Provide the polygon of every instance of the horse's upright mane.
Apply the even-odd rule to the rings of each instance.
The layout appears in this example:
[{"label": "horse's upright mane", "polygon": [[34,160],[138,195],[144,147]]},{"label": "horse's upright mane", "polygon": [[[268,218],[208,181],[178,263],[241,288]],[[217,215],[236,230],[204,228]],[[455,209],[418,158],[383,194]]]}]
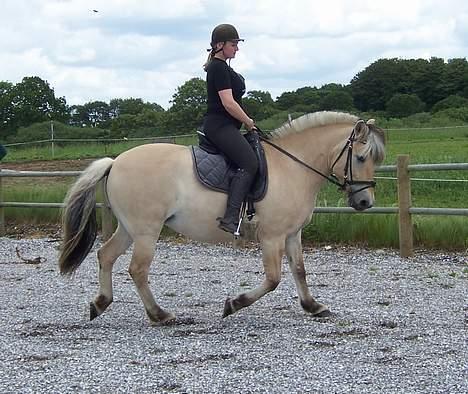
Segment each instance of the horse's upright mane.
[{"label": "horse's upright mane", "polygon": [[309,113],[284,124],[271,132],[272,139],[280,138],[293,133],[298,133],[306,129],[311,128],[333,124],[349,123],[354,124],[359,118],[356,116],[348,113],[327,111],[320,111],[322,112]]}]

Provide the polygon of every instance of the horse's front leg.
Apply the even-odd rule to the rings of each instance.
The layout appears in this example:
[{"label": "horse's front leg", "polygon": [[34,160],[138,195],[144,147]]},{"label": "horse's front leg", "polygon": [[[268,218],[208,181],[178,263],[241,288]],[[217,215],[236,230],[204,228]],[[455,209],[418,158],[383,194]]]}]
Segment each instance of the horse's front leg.
[{"label": "horse's front leg", "polygon": [[234,298],[228,298],[225,303],[223,318],[239,310],[252,304],[267,293],[277,288],[281,278],[281,260],[284,253],[284,238],[276,238],[269,240],[262,240],[261,245],[263,262],[265,274],[265,278],[261,285],[250,291],[238,295]]},{"label": "horse's front leg", "polygon": [[287,237],[286,242],[286,254],[288,258],[290,269],[294,278],[302,308],[307,312],[311,313],[312,315],[321,317],[328,316],[330,313],[328,307],[314,300],[310,292],[307,284],[303,258],[301,238],[301,230],[300,232]]}]

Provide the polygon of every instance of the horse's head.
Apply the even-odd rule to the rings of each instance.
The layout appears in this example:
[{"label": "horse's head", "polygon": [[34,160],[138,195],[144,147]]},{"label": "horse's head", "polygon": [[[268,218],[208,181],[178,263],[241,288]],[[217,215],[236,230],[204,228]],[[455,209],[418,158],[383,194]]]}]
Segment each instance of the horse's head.
[{"label": "horse's head", "polygon": [[341,143],[335,148],[336,155],[332,167],[332,172],[339,180],[342,185],[342,189],[347,193],[348,201],[349,206],[359,211],[361,211],[372,207],[374,203],[374,186],[375,188],[374,174],[375,166],[384,160],[385,152],[385,140],[383,130],[374,125],[374,120],[372,119],[366,122],[360,120],[356,123],[346,143]]}]

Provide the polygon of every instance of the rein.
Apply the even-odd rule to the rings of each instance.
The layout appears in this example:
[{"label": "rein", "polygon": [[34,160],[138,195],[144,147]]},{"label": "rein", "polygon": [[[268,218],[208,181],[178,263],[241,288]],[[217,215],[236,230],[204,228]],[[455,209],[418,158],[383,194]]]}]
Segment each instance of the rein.
[{"label": "rein", "polygon": [[[375,181],[357,181],[353,180],[352,171],[352,160],[353,144],[355,140],[355,125],[345,145],[335,160],[331,168],[332,172],[331,175],[327,175],[309,165],[289,152],[269,140],[266,136],[267,134],[256,126],[255,127],[259,132],[259,139],[275,148],[277,150],[301,165],[314,172],[339,187],[339,190],[345,191],[348,186],[357,185],[363,185],[363,187],[357,190],[348,192],[352,195],[368,188],[375,187],[376,183]],[[344,180],[342,184],[333,171],[334,167],[347,150],[347,156],[344,171]],[[362,120],[357,122],[363,122]]]}]

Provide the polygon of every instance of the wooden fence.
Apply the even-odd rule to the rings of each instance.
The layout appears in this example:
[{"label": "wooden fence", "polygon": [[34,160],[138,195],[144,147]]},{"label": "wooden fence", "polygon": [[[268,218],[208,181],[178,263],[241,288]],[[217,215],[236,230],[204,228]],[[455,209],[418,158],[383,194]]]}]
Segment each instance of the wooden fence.
[{"label": "wooden fence", "polygon": [[[400,256],[405,257],[413,256],[413,230],[412,215],[418,214],[423,215],[449,215],[468,216],[468,209],[450,208],[420,208],[412,207],[411,200],[411,188],[410,171],[417,171],[468,170],[468,163],[426,164],[419,164],[409,165],[409,155],[400,155],[397,159],[397,165],[380,166],[375,171],[379,173],[397,173],[398,195],[398,207],[374,207],[362,212],[358,212],[351,208],[343,207],[316,207],[314,213],[387,214],[399,214],[399,234]],[[63,208],[63,203],[39,203],[17,202],[5,202],[3,198],[3,178],[8,177],[65,177],[69,176],[76,177],[82,173],[78,171],[58,171],[50,172],[28,171],[16,171],[0,170],[0,236],[5,236],[5,218],[4,211],[6,207],[32,207]],[[101,209],[102,225],[102,236],[104,240],[108,239],[113,232],[112,211],[102,203],[98,203],[97,207]]]}]

